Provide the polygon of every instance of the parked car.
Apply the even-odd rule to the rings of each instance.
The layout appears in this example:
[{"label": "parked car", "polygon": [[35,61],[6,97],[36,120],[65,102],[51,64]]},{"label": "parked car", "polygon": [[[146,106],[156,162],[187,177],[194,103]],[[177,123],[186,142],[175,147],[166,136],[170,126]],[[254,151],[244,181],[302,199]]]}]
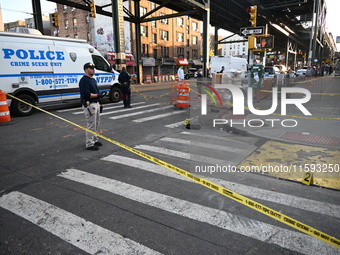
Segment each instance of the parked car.
[{"label": "parked car", "polygon": [[189,68],[186,73],[185,75],[185,79],[187,80],[193,77],[195,77],[198,69],[196,68]]},{"label": "parked car", "polygon": [[305,66],[301,68],[296,70],[296,72],[295,72],[297,77],[302,77],[306,76],[307,71],[308,67],[306,66]]}]

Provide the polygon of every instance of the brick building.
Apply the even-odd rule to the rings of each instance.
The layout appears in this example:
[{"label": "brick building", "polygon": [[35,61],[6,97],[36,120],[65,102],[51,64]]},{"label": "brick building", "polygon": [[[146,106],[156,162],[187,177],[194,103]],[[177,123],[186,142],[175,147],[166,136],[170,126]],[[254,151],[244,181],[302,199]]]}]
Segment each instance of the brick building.
[{"label": "brick building", "polygon": [[[201,22],[186,16],[168,19],[164,19],[141,24],[141,51],[142,57],[141,62],[143,69],[143,77],[148,74],[155,75],[160,75],[175,74],[179,65],[185,65],[187,68],[192,66],[201,67],[202,63],[200,62],[201,52]],[[59,27],[54,27],[52,34],[56,36],[84,39],[98,49],[105,57],[105,54],[111,64],[115,64],[113,55],[114,50],[112,18],[97,14],[97,18],[90,18],[88,11],[81,10],[64,5],[57,4]],[[125,49],[127,57],[127,69],[132,74],[136,72],[136,63],[134,59],[136,55],[136,45],[135,24],[124,21],[124,27]],[[146,0],[140,0],[140,16],[154,9],[157,5]],[[176,13],[168,8],[162,8],[147,17],[156,17]],[[134,14],[134,1],[131,0],[124,2],[124,7]],[[109,0],[96,0],[97,6],[103,6],[112,2]],[[110,5],[102,9],[108,11],[113,11]],[[76,0],[80,3],[84,2],[81,0]]]}]

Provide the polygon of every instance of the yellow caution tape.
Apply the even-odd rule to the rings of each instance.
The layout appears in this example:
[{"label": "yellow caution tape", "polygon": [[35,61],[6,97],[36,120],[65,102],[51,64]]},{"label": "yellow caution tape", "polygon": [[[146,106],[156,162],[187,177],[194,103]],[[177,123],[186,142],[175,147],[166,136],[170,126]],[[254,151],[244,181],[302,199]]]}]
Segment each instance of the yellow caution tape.
[{"label": "yellow caution tape", "polygon": [[130,85],[133,89],[135,92],[144,97],[144,98],[147,102],[149,97],[149,99],[154,99],[166,96],[167,95],[168,95],[174,91],[175,90],[171,90],[167,93],[163,94],[159,96],[153,96],[155,97],[147,96],[145,95],[140,92],[132,85]]},{"label": "yellow caution tape", "polygon": [[340,239],[334,237],[318,230],[284,214],[246,197],[207,180],[166,162],[128,146],[117,141],[111,139],[101,134],[97,133],[75,123],[49,112],[34,105],[28,103],[12,95],[6,94],[14,99],[15,99],[41,111],[77,127],[93,134],[124,149],[133,153],[150,161],[166,168],[191,180],[216,192],[227,197],[263,214],[294,228],[308,235],[318,239],[335,247],[340,249]]}]

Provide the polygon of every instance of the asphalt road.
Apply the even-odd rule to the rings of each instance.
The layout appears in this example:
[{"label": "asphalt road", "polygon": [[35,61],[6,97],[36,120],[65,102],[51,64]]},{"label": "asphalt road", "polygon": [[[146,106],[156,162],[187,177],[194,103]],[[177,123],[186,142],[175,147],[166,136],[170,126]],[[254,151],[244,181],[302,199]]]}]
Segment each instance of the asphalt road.
[{"label": "asphalt road", "polygon": [[[1,148],[0,183],[0,254],[244,254],[339,254],[339,249],[258,212],[253,209],[191,181],[167,169],[140,157],[104,139],[99,151],[85,151],[85,132],[74,124],[86,126],[83,112],[79,106],[48,109],[61,118],[40,112],[28,117],[16,118],[8,125],[0,126]],[[140,95],[134,94],[131,109],[124,109],[122,104],[105,104],[99,132],[106,137],[151,155],[157,158],[245,196],[331,236],[340,238],[340,206],[339,191],[310,186],[274,178],[258,173],[246,173],[230,171],[212,173],[212,167],[223,166],[233,168],[248,157],[257,153],[257,149],[265,143],[265,139],[228,133],[222,128],[212,128],[209,118],[200,117],[194,104],[190,109],[179,109],[169,104],[168,96],[146,100]],[[193,129],[186,129],[182,121],[191,117]],[[148,96],[156,96],[168,92],[164,90],[145,92]]]}]

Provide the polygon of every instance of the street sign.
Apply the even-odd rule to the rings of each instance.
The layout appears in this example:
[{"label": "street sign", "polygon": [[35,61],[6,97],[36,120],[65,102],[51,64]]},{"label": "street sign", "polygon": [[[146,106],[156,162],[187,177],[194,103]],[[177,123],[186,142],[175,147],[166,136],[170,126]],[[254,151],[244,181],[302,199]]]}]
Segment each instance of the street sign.
[{"label": "street sign", "polygon": [[257,27],[246,27],[240,28],[240,35],[243,36],[257,35],[264,34],[264,28],[263,26],[259,26]]}]

